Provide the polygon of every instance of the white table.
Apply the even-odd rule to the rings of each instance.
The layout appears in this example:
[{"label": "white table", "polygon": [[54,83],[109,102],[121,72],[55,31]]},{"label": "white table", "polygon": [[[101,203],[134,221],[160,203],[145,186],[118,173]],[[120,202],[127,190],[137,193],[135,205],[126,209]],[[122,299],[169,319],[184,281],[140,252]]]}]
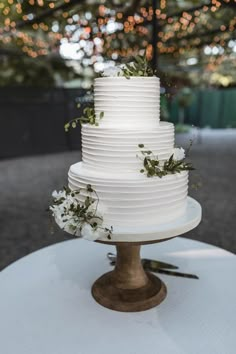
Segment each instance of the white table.
[{"label": "white table", "polygon": [[164,302],[156,308],[143,312],[125,313],[109,310],[97,304],[90,294],[91,285],[98,277],[109,269],[106,253],[113,250],[112,246],[104,245],[77,239],[60,243],[43,249],[23,258],[0,272],[0,352],[6,354],[157,354],[236,354],[236,258],[233,254],[207,244],[181,238],[177,238],[160,244],[142,246],[142,256],[162,260],[180,266],[180,271],[197,274],[201,279],[196,280],[159,275],[167,285],[168,295]]}]

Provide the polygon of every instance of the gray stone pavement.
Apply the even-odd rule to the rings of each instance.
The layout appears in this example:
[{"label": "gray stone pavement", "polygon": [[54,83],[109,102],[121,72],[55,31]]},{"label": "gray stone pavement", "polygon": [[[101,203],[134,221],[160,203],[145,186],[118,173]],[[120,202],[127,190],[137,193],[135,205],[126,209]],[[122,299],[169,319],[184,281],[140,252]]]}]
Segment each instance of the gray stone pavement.
[{"label": "gray stone pavement", "polygon": [[[48,245],[72,238],[56,227],[52,235],[47,209],[52,190],[59,189],[67,183],[67,172],[70,165],[80,160],[80,153],[75,151],[63,153],[6,160],[0,161],[0,270],[14,261],[32,252]],[[189,194],[195,198],[203,205],[203,219],[199,227],[184,236],[190,238],[213,244],[236,253],[236,130],[204,130],[198,136],[191,152],[191,158],[197,170],[191,174],[190,186],[201,181],[202,186],[197,191],[190,187]],[[189,133],[176,136],[177,145],[187,146],[190,137]]]}]

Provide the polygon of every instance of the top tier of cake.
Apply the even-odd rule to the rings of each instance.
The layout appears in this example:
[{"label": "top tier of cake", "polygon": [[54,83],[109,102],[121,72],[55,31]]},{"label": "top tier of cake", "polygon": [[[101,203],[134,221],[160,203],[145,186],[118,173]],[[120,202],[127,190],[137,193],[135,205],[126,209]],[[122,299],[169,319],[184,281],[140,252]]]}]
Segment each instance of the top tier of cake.
[{"label": "top tier of cake", "polygon": [[94,92],[95,113],[98,119],[100,113],[104,111],[104,118],[99,123],[100,128],[124,129],[122,128],[131,129],[148,129],[157,128],[159,124],[160,102],[160,83],[158,77],[131,77],[128,79],[124,77],[104,77],[102,78],[95,79]]}]

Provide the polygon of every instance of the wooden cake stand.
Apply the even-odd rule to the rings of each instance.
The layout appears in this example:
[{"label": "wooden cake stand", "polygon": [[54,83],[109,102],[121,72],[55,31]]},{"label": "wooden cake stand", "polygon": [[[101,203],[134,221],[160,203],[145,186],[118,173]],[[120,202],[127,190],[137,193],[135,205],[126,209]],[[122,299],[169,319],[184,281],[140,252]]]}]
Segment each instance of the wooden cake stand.
[{"label": "wooden cake stand", "polygon": [[189,231],[197,226],[201,220],[201,207],[199,203],[188,196],[187,206],[185,214],[174,221],[167,224],[160,225],[155,228],[148,228],[144,233],[142,229],[135,230],[131,230],[127,233],[121,232],[124,230],[119,230],[119,233],[112,234],[112,240],[107,240],[106,238],[95,241],[116,246],[117,255],[116,264],[114,270],[103,275],[95,281],[92,287],[92,294],[95,300],[103,306],[113,310],[128,312],[143,311],[156,306],[164,300],[167,294],[167,290],[165,285],[159,278],[144,270],[141,262],[140,253],[141,245],[156,243],[168,240]]}]

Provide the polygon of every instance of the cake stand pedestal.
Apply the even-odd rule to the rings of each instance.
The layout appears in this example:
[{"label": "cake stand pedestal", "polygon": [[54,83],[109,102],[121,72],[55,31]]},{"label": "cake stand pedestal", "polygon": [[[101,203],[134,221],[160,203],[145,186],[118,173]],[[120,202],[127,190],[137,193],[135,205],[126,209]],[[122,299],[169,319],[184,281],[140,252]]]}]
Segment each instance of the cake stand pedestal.
[{"label": "cake stand pedestal", "polygon": [[128,243],[121,244],[116,244],[117,258],[115,268],[114,270],[103,275],[98,279],[95,282],[92,287],[92,295],[98,303],[110,309],[119,311],[130,312],[146,310],[155,306],[162,302],[166,296],[167,292],[165,284],[157,277],[150,273],[144,271],[141,261],[140,254],[141,245],[136,245]]},{"label": "cake stand pedestal", "polygon": [[116,246],[117,255],[116,264],[114,270],[103,275],[95,281],[92,287],[92,294],[95,300],[103,306],[113,310],[128,312],[144,311],[160,304],[165,298],[167,294],[167,290],[165,285],[159,278],[144,270],[141,262],[140,253],[141,245],[165,241],[179,235],[191,230],[197,226],[201,219],[201,205],[192,198],[188,198],[186,211],[185,214],[173,222],[166,224],[159,225],[155,229],[149,228],[144,234],[136,230],[125,234],[121,232],[112,235],[112,240],[103,239],[96,241],[103,243],[114,245]]}]

